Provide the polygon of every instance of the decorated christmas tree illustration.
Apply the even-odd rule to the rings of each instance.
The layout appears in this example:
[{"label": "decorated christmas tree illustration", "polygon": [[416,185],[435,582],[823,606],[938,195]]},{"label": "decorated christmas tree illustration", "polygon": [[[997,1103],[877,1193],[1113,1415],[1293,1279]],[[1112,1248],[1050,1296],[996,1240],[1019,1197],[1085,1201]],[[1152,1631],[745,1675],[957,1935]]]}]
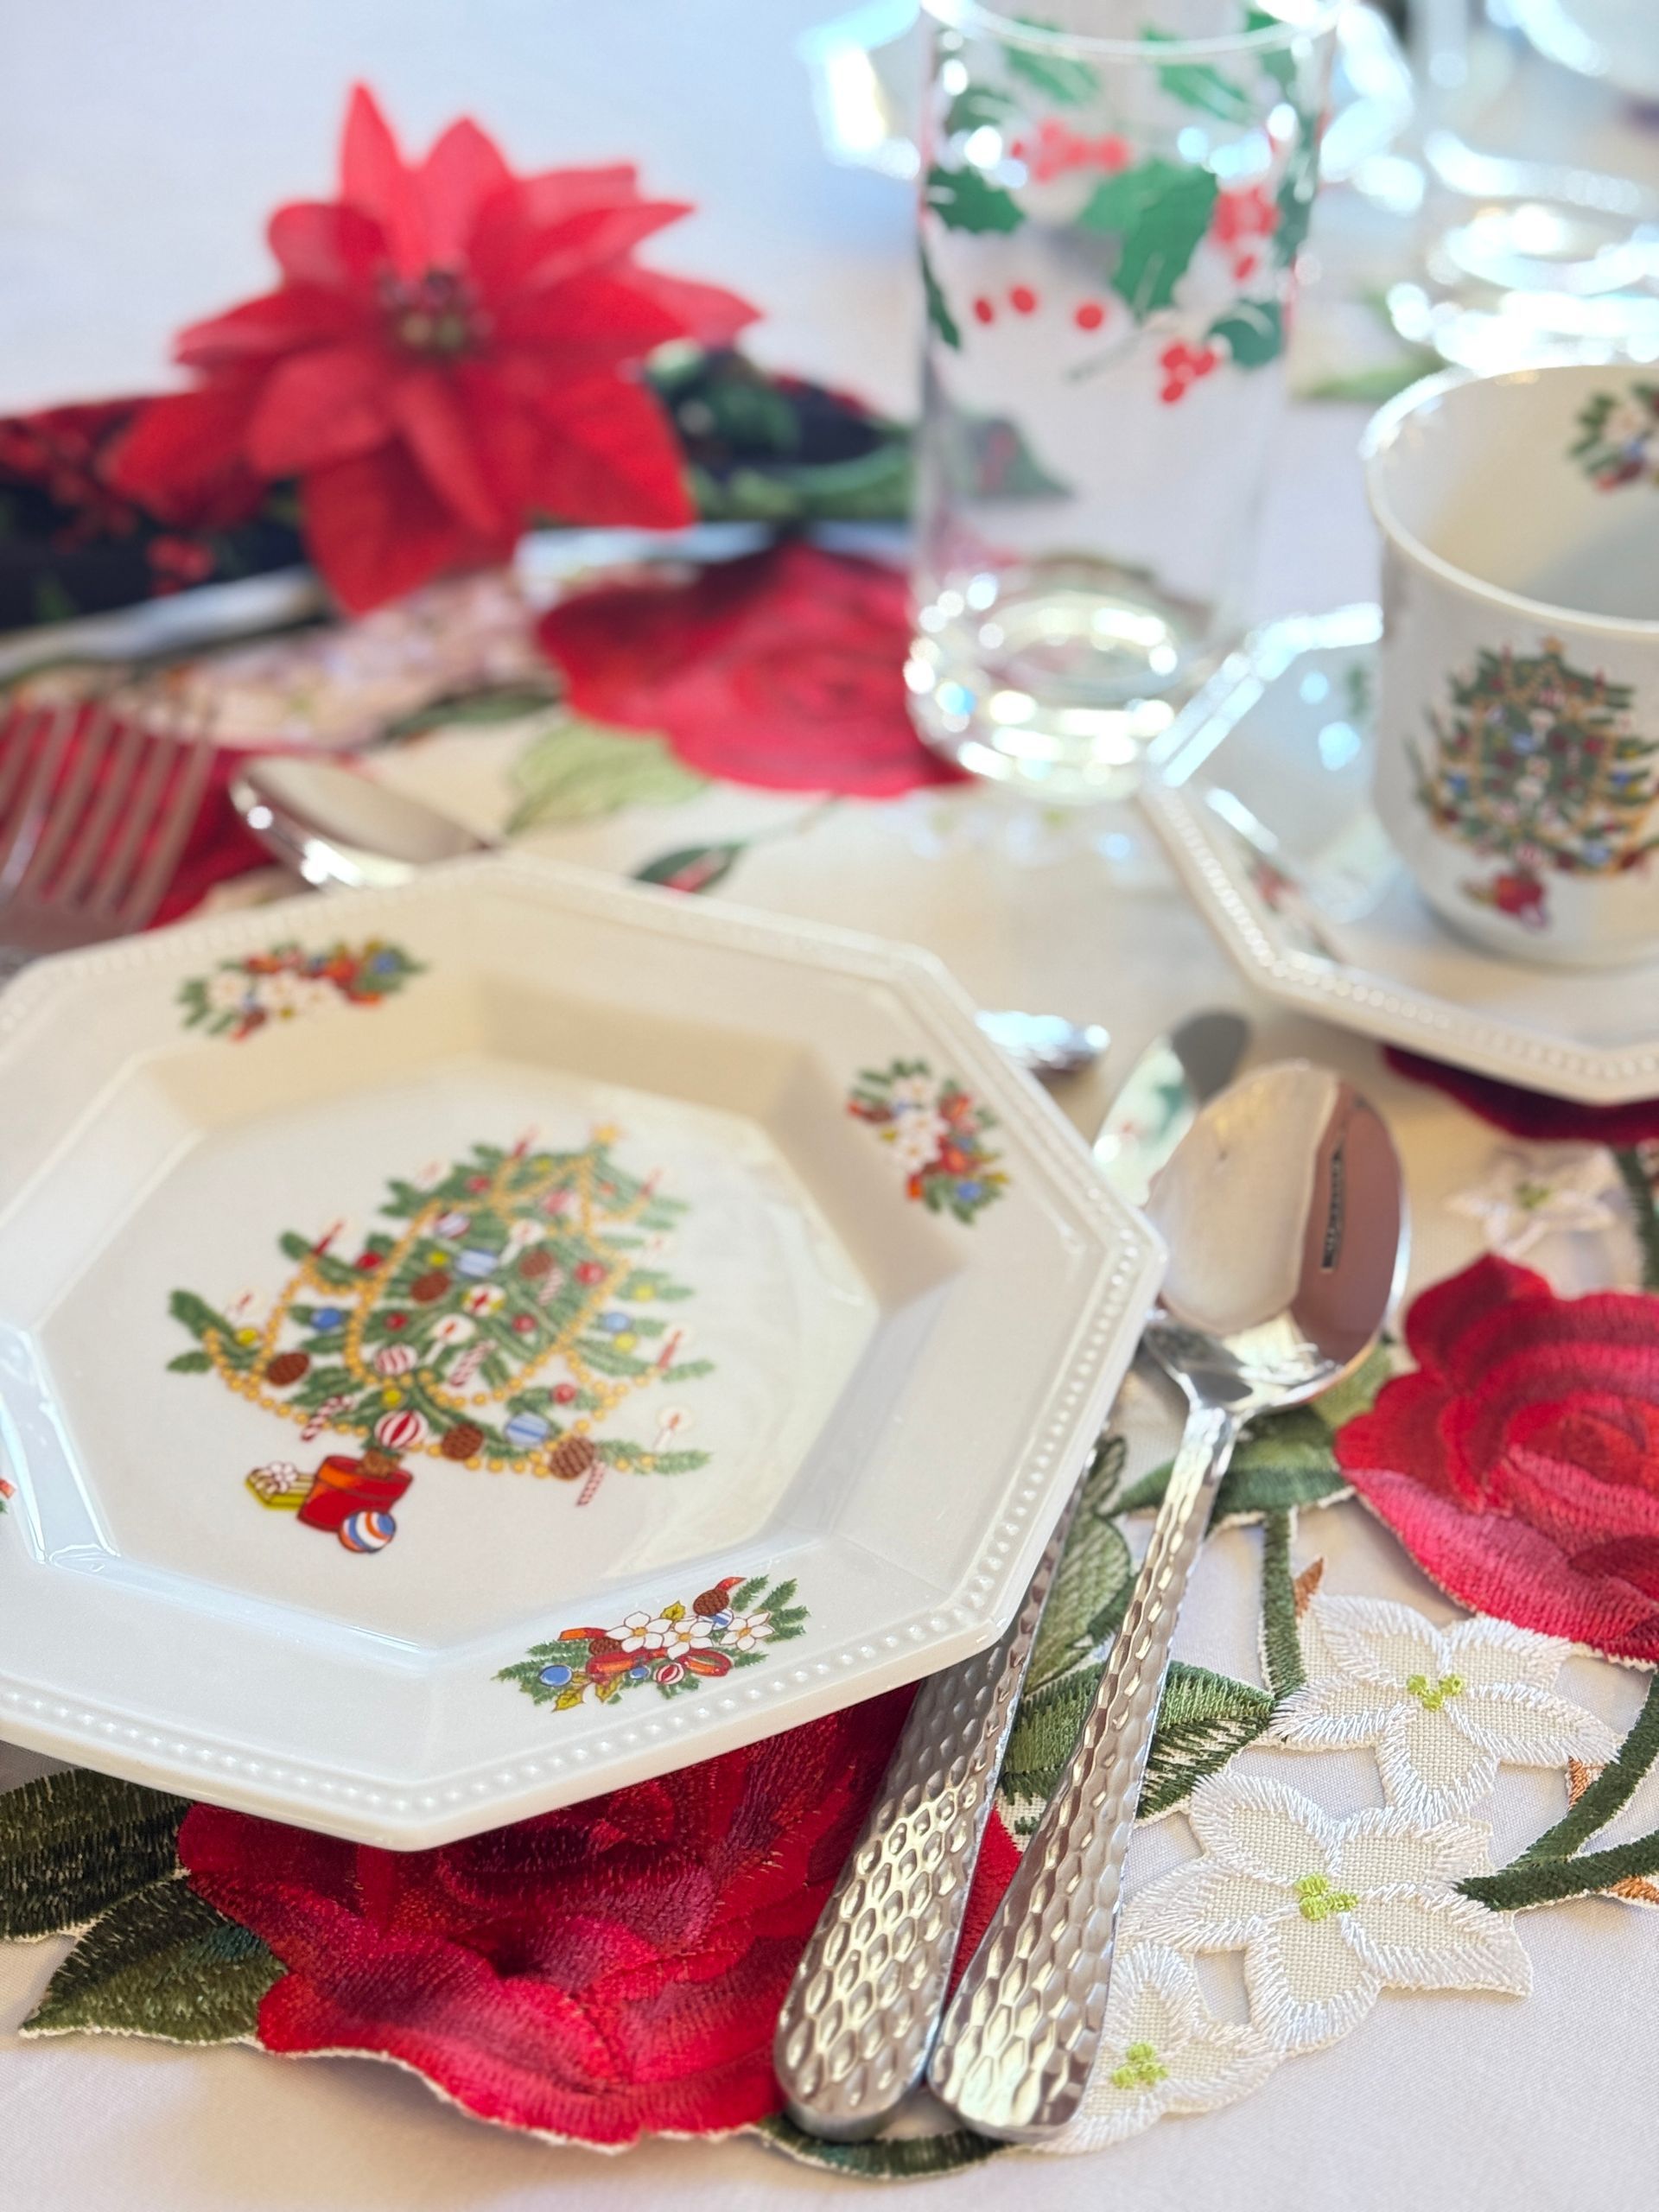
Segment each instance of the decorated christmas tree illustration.
[{"label": "decorated christmas tree illustration", "polygon": [[1418,799],[1441,831],[1501,867],[1491,879],[1463,886],[1467,895],[1537,929],[1548,926],[1546,881],[1549,873],[1598,876],[1638,868],[1659,842],[1648,830],[1659,786],[1659,742],[1631,728],[1631,689],[1569,667],[1559,642],[1547,639],[1536,656],[1482,651],[1473,673],[1452,679],[1449,717],[1430,716],[1434,741],[1432,755],[1413,753]]},{"label": "decorated christmas tree illustration", "polygon": [[606,1433],[606,1423],[638,1394],[692,1381],[711,1370],[709,1362],[683,1357],[685,1332],[671,1309],[691,1294],[656,1262],[686,1208],[618,1165],[613,1129],[600,1128],[579,1152],[475,1145],[470,1157],[391,1184],[377,1226],[359,1244],[344,1243],[339,1225],[315,1239],[289,1231],[279,1242],[294,1270],[264,1313],[221,1313],[191,1292],[175,1292],[170,1310],[198,1341],[169,1363],[175,1372],[213,1374],[240,1395],[297,1425],[306,1444],[327,1431],[361,1439],[361,1454],[335,1453],[310,1474],[283,1460],[255,1470],[246,1479],[259,1501],[335,1534],[349,1550],[378,1551],[396,1534],[392,1509],[414,1480],[408,1462],[425,1457],[458,1467],[525,1473],[576,1484],[586,1503],[607,1471],[671,1476],[704,1465],[707,1454],[674,1443],[690,1416],[664,1405],[651,1444]]}]

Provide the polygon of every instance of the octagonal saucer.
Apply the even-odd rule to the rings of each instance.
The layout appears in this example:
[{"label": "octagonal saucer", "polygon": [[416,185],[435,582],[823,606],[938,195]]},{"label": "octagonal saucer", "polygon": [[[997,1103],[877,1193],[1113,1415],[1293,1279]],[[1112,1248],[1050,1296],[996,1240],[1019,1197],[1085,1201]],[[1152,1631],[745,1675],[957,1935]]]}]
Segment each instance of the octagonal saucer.
[{"label": "octagonal saucer", "polygon": [[0,1001],[0,1736],[157,1786],[395,1847],[436,1844],[712,1755],[923,1675],[989,1642],[1010,1616],[1130,1356],[1161,1264],[1154,1237],[1103,1187],[1070,1125],[978,1035],[967,1001],[928,956],[511,856],[436,869],[406,888],[263,908],[35,965]]},{"label": "octagonal saucer", "polygon": [[1617,1104],[1659,1093],[1659,962],[1635,969],[1573,970],[1501,957],[1455,934],[1422,900],[1370,805],[1372,678],[1382,617],[1373,605],[1271,624],[1228,660],[1154,747],[1142,802],[1200,911],[1246,977],[1268,994],[1328,1020],[1488,1076],[1589,1104]]}]

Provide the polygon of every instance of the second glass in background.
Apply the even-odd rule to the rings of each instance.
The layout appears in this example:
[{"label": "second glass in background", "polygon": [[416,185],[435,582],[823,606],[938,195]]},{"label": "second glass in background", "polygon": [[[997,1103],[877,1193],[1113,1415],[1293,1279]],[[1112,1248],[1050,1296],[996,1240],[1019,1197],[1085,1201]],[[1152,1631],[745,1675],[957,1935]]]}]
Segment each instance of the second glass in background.
[{"label": "second glass in background", "polygon": [[1294,272],[1316,190],[1318,138],[1337,10],[1319,4],[1294,25],[1238,0],[1072,0],[1052,25],[999,15],[969,0],[930,0],[931,53],[924,121],[921,243],[929,323],[918,508],[917,628],[907,673],[914,715],[928,741],[964,767],[1061,802],[1121,799],[1135,789],[1144,751],[1238,634],[1273,423],[1281,408]]}]

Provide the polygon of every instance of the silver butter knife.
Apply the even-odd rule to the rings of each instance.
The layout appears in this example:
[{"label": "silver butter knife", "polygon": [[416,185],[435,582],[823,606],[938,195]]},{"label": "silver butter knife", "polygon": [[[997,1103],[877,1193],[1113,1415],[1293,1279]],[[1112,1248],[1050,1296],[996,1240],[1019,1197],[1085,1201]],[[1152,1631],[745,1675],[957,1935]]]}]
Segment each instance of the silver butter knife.
[{"label": "silver butter knife", "polygon": [[[918,1693],[863,1828],[802,1958],[779,2020],[773,2059],[791,2115],[804,2131],[830,2140],[856,2141],[878,2133],[923,2078],[937,2030],[980,1847],[1047,1596],[1077,1508],[1075,1494],[1049,1542],[1016,1619],[995,1646],[932,1677]],[[1138,1204],[1210,1096],[1228,1086],[1249,1043],[1249,1023],[1232,1012],[1213,1011],[1194,1016],[1143,1052],[1116,1098],[1096,1141],[1096,1159],[1115,1189]]]},{"label": "silver butter knife", "polygon": [[[440,810],[331,760],[295,755],[251,756],[239,766],[230,785],[231,799],[248,826],[274,854],[315,887],[382,888],[404,881],[420,868],[496,846]],[[979,1026],[1015,1065],[1042,1081],[1061,1078],[1090,1066],[1108,1048],[1108,1033],[1097,1025],[1073,1023],[1064,1016],[1010,1010],[981,1012]]]}]

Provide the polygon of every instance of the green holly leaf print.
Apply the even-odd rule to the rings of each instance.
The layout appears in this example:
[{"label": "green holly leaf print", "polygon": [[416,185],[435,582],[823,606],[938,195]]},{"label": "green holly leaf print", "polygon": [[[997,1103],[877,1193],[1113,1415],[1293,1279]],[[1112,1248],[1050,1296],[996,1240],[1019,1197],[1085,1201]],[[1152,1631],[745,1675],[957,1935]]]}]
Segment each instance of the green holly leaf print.
[{"label": "green holly leaf print", "polygon": [[[1284,47],[1265,52],[1261,58],[1262,72],[1287,93],[1294,88],[1297,60],[1292,52]],[[1247,12],[1245,24],[1247,33],[1282,27],[1283,19],[1261,8],[1253,6]]]},{"label": "green holly leaf print", "polygon": [[1023,212],[1007,191],[989,182],[978,169],[947,169],[937,165],[929,171],[925,189],[925,202],[947,227],[975,233],[1010,232],[1019,228],[1025,219]]},{"label": "green holly leaf print", "polygon": [[1175,290],[1210,223],[1218,189],[1217,178],[1206,169],[1174,164],[1155,156],[1099,183],[1077,219],[1084,230],[1122,237],[1123,247],[1110,284],[1139,320],[1173,303]]},{"label": "green holly leaf print", "polygon": [[1299,113],[1298,135],[1274,200],[1279,219],[1271,243],[1275,261],[1281,267],[1293,266],[1308,234],[1318,183],[1319,118]]},{"label": "green holly leaf print", "polygon": [[695,894],[713,890],[728,876],[748,847],[744,840],[677,849],[663,855],[634,872],[634,880]]},{"label": "green holly leaf print", "polygon": [[[1249,95],[1211,64],[1168,64],[1157,70],[1162,89],[1184,105],[1228,122],[1246,123],[1251,118],[1254,105]],[[1150,27],[1142,29],[1141,37],[1146,43],[1179,43],[1176,35]]]},{"label": "green holly leaf print", "polygon": [[180,1877],[154,1885],[118,1903],[90,1929],[53,1977],[41,2002],[23,2024],[23,2034],[45,2035],[90,2031],[135,2034],[184,2044],[213,2044],[251,2037],[257,2029],[259,2002],[284,1970],[259,1938],[203,1902]]},{"label": "green holly leaf print", "polygon": [[1210,325],[1206,338],[1224,345],[1236,365],[1249,370],[1264,366],[1280,356],[1284,347],[1283,315],[1278,302],[1241,300]]},{"label": "green holly leaf print", "polygon": [[706,790],[708,779],[683,766],[662,735],[620,729],[572,715],[533,740],[513,764],[511,779],[521,795],[505,826],[510,836],[550,823],[589,820],[639,804],[662,805],[683,803]]},{"label": "green holly leaf print", "polygon": [[945,115],[945,131],[950,135],[966,133],[982,127],[999,127],[1016,105],[1010,94],[991,86],[970,86],[954,98]]},{"label": "green holly leaf print", "polygon": [[0,1940],[27,1941],[83,1928],[123,1898],[175,1872],[178,1830],[187,1808],[183,1800],[79,1769],[46,1776],[0,1795]]},{"label": "green holly leaf print", "polygon": [[[1052,54],[1011,44],[1001,48],[1009,73],[1024,79],[1061,105],[1082,105],[1097,94],[1101,86],[1097,71],[1085,62],[1061,54]],[[1023,16],[1014,19],[1033,30],[1055,30],[1059,27],[1038,18]]]},{"label": "green holly leaf print", "polygon": [[962,332],[952,314],[945,296],[924,247],[920,254],[920,265],[928,322],[943,343],[955,350],[961,350]]}]

